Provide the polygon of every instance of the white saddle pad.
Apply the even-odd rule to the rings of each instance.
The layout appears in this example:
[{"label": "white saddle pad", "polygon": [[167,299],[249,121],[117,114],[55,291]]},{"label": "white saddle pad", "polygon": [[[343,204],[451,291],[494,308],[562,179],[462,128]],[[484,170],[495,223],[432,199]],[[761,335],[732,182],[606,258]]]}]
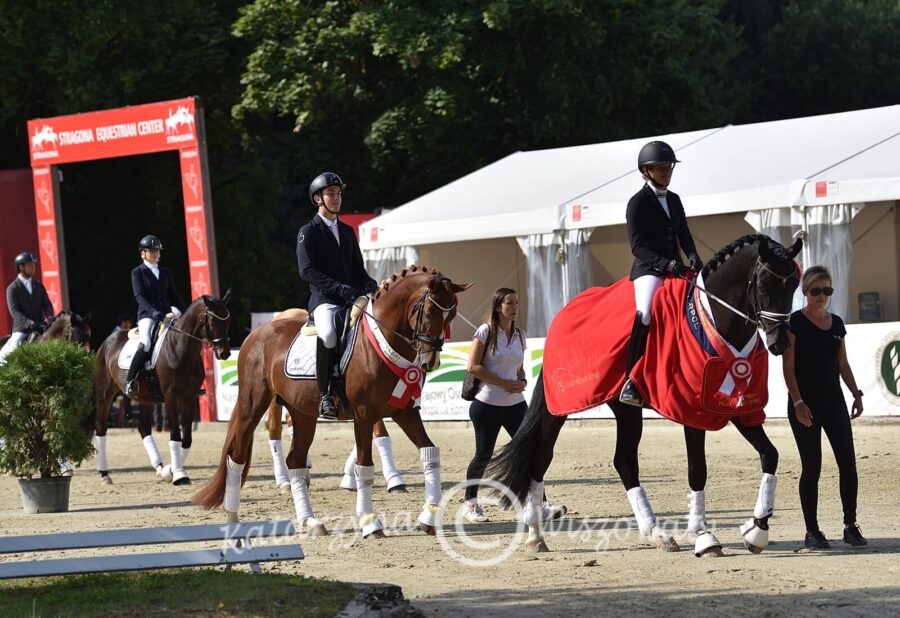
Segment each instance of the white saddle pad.
[{"label": "white saddle pad", "polygon": [[[140,338],[136,339],[128,339],[118,355],[118,364],[119,368],[126,370],[130,368],[132,360],[140,343]],[[152,369],[155,365],[162,346],[163,341],[169,332],[171,323],[166,322],[161,332],[158,337],[149,363],[144,365],[146,369]]]},{"label": "white saddle pad", "polygon": [[285,372],[288,377],[293,378],[315,378],[316,354],[316,348],[317,336],[313,336],[305,335],[301,333],[296,336],[289,349],[285,361]]}]

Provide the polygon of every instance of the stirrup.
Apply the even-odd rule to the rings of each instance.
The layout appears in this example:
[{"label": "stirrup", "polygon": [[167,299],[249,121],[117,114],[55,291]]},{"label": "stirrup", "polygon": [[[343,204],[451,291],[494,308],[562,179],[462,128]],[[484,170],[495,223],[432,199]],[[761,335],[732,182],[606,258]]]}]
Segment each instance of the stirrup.
[{"label": "stirrup", "polygon": [[642,408],[644,403],[641,397],[630,378],[626,380],[619,396],[619,401],[632,406]]},{"label": "stirrup", "polygon": [[321,395],[319,401],[319,418],[327,420],[338,420],[338,411],[333,398],[331,395],[325,394],[327,395]]},{"label": "stirrup", "polygon": [[134,378],[126,383],[125,390],[123,394],[125,397],[132,398],[136,395],[138,389],[137,378]]}]

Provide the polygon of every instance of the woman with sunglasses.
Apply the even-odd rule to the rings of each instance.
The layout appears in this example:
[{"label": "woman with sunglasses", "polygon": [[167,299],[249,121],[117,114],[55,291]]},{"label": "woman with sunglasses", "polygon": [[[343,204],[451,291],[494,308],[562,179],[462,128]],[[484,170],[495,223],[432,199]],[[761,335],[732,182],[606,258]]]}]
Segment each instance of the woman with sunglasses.
[{"label": "woman with sunglasses", "polygon": [[[858,388],[847,358],[845,342],[846,329],[840,317],[827,311],[829,300],[834,291],[830,274],[824,266],[812,266],[802,275],[801,288],[806,301],[805,307],[790,316],[789,347],[783,357],[783,373],[789,393],[788,416],[801,459],[802,470],[799,483],[801,505],[807,530],[804,543],[807,548],[828,549],[831,545],[819,528],[817,517],[818,485],[822,458],[821,435],[823,429],[831,445],[838,467],[844,526],[843,541],[855,547],[868,544],[856,522],[858,480],[850,419],[859,417],[863,413],[862,391]],[[841,378],[854,396],[852,414],[848,412],[840,384]]]}]

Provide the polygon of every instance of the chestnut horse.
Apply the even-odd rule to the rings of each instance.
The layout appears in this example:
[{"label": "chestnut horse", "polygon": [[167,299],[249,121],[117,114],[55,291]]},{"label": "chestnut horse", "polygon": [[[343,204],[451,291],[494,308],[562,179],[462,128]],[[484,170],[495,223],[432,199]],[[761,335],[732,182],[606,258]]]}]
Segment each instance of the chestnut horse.
[{"label": "chestnut horse", "polygon": [[[441,500],[439,451],[427,435],[417,408],[410,408],[402,398],[389,402],[398,391],[408,399],[421,383],[421,372],[437,368],[446,330],[457,311],[457,294],[469,288],[472,284],[457,284],[435,270],[412,266],[389,278],[368,302],[356,328],[365,332],[358,332],[344,377],[347,406],[341,402],[339,417],[355,420],[357,511],[363,536],[384,537],[383,526],[375,514],[372,499],[373,470],[372,441],[374,423],[391,416],[419,449],[425,475],[425,504],[418,520],[424,531],[434,534]],[[274,398],[284,403],[293,421],[294,437],[286,461],[299,527],[313,535],[328,534],[324,525],[314,517],[307,488],[307,455],[317,427],[318,392],[315,378],[295,380],[285,376],[285,357],[303,322],[299,320],[284,319],[265,324],[248,335],[238,361],[239,391],[216,473],[192,500],[207,510],[224,504],[228,522],[237,521],[241,487],[249,474],[254,430]]]},{"label": "chestnut horse", "polygon": [[[88,345],[91,336],[90,313],[83,317],[71,311],[65,310],[50,319],[47,328],[41,333],[35,336],[31,342],[40,342],[59,339],[82,345]],[[0,348],[4,345],[10,336],[6,335],[0,338]]]},{"label": "chestnut horse", "polygon": [[[224,360],[230,355],[228,334],[231,318],[227,305],[231,296],[231,289],[221,298],[205,295],[193,301],[182,316],[174,322],[163,342],[154,368],[155,384],[151,383],[143,372],[139,375],[137,393],[131,399],[141,404],[164,403],[170,429],[170,446],[171,464],[169,469],[164,468],[148,423],[141,423],[138,428],[145,447],[158,476],[167,480],[170,472],[174,486],[190,484],[190,479],[184,471],[184,463],[188,456],[192,441],[192,423],[199,410],[199,397],[205,376],[202,354],[204,344],[210,344],[217,358]],[[95,380],[97,468],[103,483],[111,484],[106,449],[108,417],[113,400],[125,386],[128,371],[118,366],[118,355],[128,339],[127,331],[119,331],[109,335],[97,351]]]},{"label": "chestnut horse", "polygon": [[[282,405],[274,398],[266,413],[266,426],[269,436],[270,451],[273,458],[273,470],[275,482],[282,494],[290,493],[290,485],[282,445],[283,424],[282,419]],[[393,459],[389,433],[383,420],[378,420],[373,427],[373,435],[381,455],[383,472],[389,493],[406,493],[406,486],[395,465]],[[356,451],[354,447],[348,457],[341,485],[342,488],[352,491],[356,490],[355,476],[353,466],[356,461]],[[301,308],[290,308],[279,313],[273,320],[297,319],[305,324],[309,317],[308,311]],[[307,456],[307,469],[312,470],[312,458]],[[294,429],[289,426],[291,437]],[[307,486],[311,483],[308,475]]]}]

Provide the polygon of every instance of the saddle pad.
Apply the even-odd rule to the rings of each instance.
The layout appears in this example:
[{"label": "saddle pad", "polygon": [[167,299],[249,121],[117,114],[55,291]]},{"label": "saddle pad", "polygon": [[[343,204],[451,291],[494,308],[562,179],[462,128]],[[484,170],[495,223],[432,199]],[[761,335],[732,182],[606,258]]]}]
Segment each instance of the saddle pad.
[{"label": "saddle pad", "polygon": [[[118,356],[118,364],[119,368],[126,370],[130,369],[131,362],[140,344],[139,338],[133,339],[129,337]],[[155,344],[151,359],[149,364],[145,364],[145,369],[151,369],[155,367],[163,342],[170,330],[169,326],[174,322],[165,321],[164,324]]]},{"label": "saddle pad", "polygon": [[[294,379],[301,379],[310,380],[316,378],[316,346],[317,336],[311,336],[304,333],[302,328],[292,342],[285,358],[284,371],[287,378]],[[358,331],[358,326],[348,332],[344,345],[344,351],[339,366],[339,373],[343,374],[350,360]]]}]

